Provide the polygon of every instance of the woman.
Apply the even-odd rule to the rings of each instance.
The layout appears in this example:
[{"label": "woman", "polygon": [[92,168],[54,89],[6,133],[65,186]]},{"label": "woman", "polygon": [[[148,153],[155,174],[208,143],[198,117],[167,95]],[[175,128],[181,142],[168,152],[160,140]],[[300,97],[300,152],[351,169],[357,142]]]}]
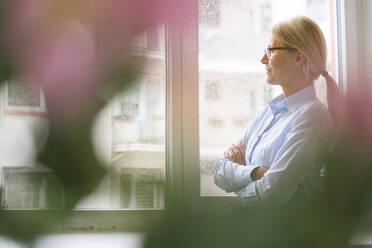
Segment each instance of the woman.
[{"label": "woman", "polygon": [[[214,183],[227,192],[233,192],[248,201],[268,201],[278,203],[287,203],[297,196],[308,194],[311,189],[319,185],[321,162],[318,155],[312,147],[316,145],[329,143],[331,137],[325,135],[332,127],[337,128],[339,124],[339,113],[338,106],[340,97],[336,83],[328,74],[326,70],[327,52],[324,36],[317,24],[307,17],[300,16],[278,24],[272,28],[272,37],[260,62],[266,66],[267,83],[281,86],[283,94],[272,100],[269,104],[259,115],[239,143],[230,147],[223,158],[218,160],[213,168]],[[314,81],[321,75],[325,77],[327,85],[327,97],[328,109],[315,97]]]}]

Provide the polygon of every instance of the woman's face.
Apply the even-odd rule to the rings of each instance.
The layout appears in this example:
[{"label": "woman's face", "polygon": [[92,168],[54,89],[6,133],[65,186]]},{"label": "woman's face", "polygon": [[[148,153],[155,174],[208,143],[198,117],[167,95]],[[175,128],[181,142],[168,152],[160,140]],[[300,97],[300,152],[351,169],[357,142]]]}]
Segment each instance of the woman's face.
[{"label": "woman's face", "polygon": [[[265,53],[260,62],[265,65],[266,72],[267,76],[267,83],[274,85],[280,85],[283,87],[285,87],[292,83],[295,71],[295,57],[293,52],[286,50],[272,50],[269,57]],[[284,47],[284,45],[275,39],[271,38],[268,48]]]}]

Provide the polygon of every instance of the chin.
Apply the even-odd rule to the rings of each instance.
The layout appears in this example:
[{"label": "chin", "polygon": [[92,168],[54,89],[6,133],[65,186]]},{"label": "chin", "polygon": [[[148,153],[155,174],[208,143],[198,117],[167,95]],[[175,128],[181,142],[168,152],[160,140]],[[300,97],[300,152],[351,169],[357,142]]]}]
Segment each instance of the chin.
[{"label": "chin", "polygon": [[274,82],[276,81],[271,80],[271,78],[267,78],[266,81],[267,84],[273,85],[277,85],[278,84]]}]

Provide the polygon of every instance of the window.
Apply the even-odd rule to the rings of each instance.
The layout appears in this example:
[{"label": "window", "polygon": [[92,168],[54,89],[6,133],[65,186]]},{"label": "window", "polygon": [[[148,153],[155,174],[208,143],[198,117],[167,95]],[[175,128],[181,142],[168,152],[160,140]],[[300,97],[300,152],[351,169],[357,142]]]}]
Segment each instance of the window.
[{"label": "window", "polygon": [[[270,27],[275,23],[294,14],[307,14],[320,25],[327,37],[327,44],[334,44],[333,38],[335,26],[331,13],[333,9],[329,1],[307,1],[245,0],[200,0],[198,9],[198,1],[194,1],[192,12],[194,19],[183,23],[183,30],[170,26],[166,33],[165,27],[150,28],[142,33],[132,41],[132,55],[144,62],[142,74],[133,87],[115,95],[111,102],[99,115],[95,124],[93,135],[99,158],[107,162],[109,173],[95,192],[79,203],[78,209],[165,209],[167,200],[170,195],[180,206],[185,201],[196,203],[200,200],[213,200],[213,195],[225,199],[226,194],[216,187],[211,176],[211,168],[227,147],[238,140],[264,105],[280,92],[280,88],[269,86],[265,83],[264,67],[260,64],[263,48],[267,45]],[[59,190],[57,186],[48,186],[51,177],[47,172],[32,174],[32,179],[26,179],[26,173],[11,177],[7,176],[4,167],[19,166],[34,158],[29,156],[19,163],[2,162],[4,183],[14,185],[15,179],[33,184],[25,194],[32,195],[29,205],[17,203],[17,200],[9,201],[12,191],[8,191],[4,204],[11,208],[57,206],[38,199],[48,199],[43,192]],[[1,115],[8,129],[15,123],[19,124],[29,118],[13,120],[9,116]],[[336,75],[335,47],[331,46],[329,68]],[[283,5],[290,6],[285,13],[281,10]],[[170,185],[169,196],[164,184]],[[199,22],[195,21],[199,15]]]},{"label": "window", "polygon": [[149,50],[157,51],[161,50],[162,47],[161,42],[162,42],[161,31],[159,28],[156,27],[146,31],[146,35],[147,47]]},{"label": "window", "polygon": [[3,193],[2,206],[6,208],[33,208],[37,209],[54,208],[62,208],[64,205],[63,190],[55,175],[46,169],[25,167],[7,167],[3,169],[2,182]]},{"label": "window", "polygon": [[[335,40],[335,33],[334,6],[332,1],[312,1],[302,0],[293,2],[289,0],[285,1],[265,0],[260,1],[246,0],[223,0],[219,1],[209,0],[199,1],[199,53],[198,57],[199,63],[199,86],[201,96],[199,105],[200,155],[200,195],[205,196],[217,196],[228,195],[213,184],[211,173],[212,167],[216,160],[221,157],[226,148],[240,139],[259,112],[268,102],[281,92],[280,87],[268,85],[265,81],[266,77],[263,66],[260,61],[263,55],[263,49],[268,45],[270,34],[270,29],[275,23],[293,16],[303,14],[315,20],[320,26],[326,36],[329,54],[328,68],[335,78],[337,68]],[[316,84],[319,99],[325,100],[325,83],[321,77]]]},{"label": "window", "polygon": [[[119,209],[124,208],[143,209],[164,209],[166,196],[164,186],[166,179],[165,152],[165,104],[166,100],[165,87],[165,48],[163,27],[153,27],[141,33],[132,43],[132,56],[143,63],[141,76],[133,86],[120,93],[112,92],[113,97],[111,101],[98,116],[94,125],[93,138],[98,157],[106,162],[109,172],[94,192],[79,202],[76,209]],[[51,171],[40,169],[36,162],[37,147],[42,144],[48,134],[47,115],[33,115],[37,111],[45,111],[44,101],[41,89],[30,85],[11,82],[5,86],[1,92],[5,104],[1,104],[0,131],[2,138],[0,144],[0,175],[2,179],[2,204],[8,209],[51,209],[64,207],[64,195],[63,190],[56,177]],[[18,113],[16,116],[9,113]]]},{"label": "window", "polygon": [[3,110],[5,114],[36,114],[45,113],[46,111],[43,95],[41,88],[40,88],[33,84],[28,84],[24,82],[10,81],[5,83],[3,93],[4,91],[3,97],[5,105]]},{"label": "window", "polygon": [[161,199],[160,198],[160,169],[122,169],[120,181],[121,185],[120,193],[121,199],[121,208],[159,208]]},{"label": "window", "polygon": [[108,165],[110,172],[96,191],[78,204],[77,209],[125,209],[150,209],[165,209],[165,188],[160,186],[159,182],[166,183],[165,144],[165,96],[165,48],[163,27],[152,27],[139,35],[132,43],[132,55],[143,64],[140,78],[129,88],[120,93],[112,92],[113,98],[106,108],[102,112],[97,120],[94,133],[97,152],[103,152],[102,157]]},{"label": "window", "polygon": [[220,22],[220,10],[219,6],[221,1],[219,0],[200,0],[199,7],[199,17],[200,23],[208,25],[218,25]]},{"label": "window", "polygon": [[165,34],[163,26],[157,26],[155,27],[151,27],[144,31],[139,35],[132,40],[131,49],[133,54],[142,56],[151,57],[156,57],[160,59],[164,58],[165,44]]},{"label": "window", "polygon": [[208,100],[216,101],[219,100],[220,96],[219,97],[220,93],[219,86],[220,83],[215,81],[211,81],[207,80],[205,83],[205,99]]}]

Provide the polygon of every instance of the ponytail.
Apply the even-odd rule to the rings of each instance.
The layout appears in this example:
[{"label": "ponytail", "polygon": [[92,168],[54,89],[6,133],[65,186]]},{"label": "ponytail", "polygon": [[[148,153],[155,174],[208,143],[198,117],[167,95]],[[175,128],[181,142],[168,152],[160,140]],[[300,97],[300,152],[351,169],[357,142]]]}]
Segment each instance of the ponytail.
[{"label": "ponytail", "polygon": [[340,128],[342,117],[342,110],[343,108],[342,101],[340,93],[338,86],[333,78],[329,75],[327,71],[324,71],[320,74],[325,77],[326,82],[327,86],[327,103],[330,114],[336,131],[338,131]]},{"label": "ponytail", "polygon": [[272,29],[272,34],[274,38],[285,46],[294,48],[304,54],[306,58],[303,69],[304,75],[308,82],[313,82],[318,78],[320,74],[324,76],[327,84],[327,104],[336,132],[340,129],[343,109],[341,97],[337,84],[325,69],[327,64],[327,50],[325,37],[319,26],[309,18],[304,16],[299,16],[276,24]]}]

